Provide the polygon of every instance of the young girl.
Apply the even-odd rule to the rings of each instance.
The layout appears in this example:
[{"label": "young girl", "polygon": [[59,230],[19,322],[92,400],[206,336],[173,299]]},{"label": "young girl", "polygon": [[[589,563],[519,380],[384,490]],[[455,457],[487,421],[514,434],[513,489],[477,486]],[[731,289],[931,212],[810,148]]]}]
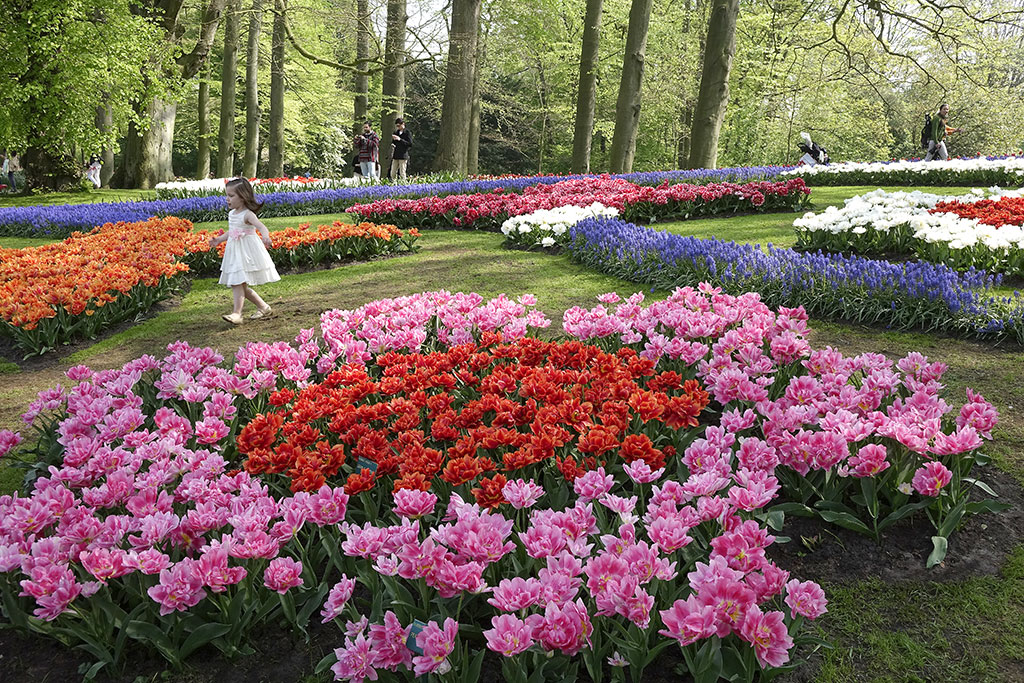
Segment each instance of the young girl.
[{"label": "young girl", "polygon": [[253,188],[245,178],[237,178],[227,182],[225,192],[229,211],[227,232],[210,239],[211,248],[227,240],[219,283],[233,287],[233,313],[222,316],[226,321],[236,325],[243,323],[242,310],[246,298],[257,306],[257,310],[249,317],[253,319],[268,317],[273,310],[251,287],[281,280],[267,249],[271,244],[268,228],[254,215],[263,205],[255,200]]}]

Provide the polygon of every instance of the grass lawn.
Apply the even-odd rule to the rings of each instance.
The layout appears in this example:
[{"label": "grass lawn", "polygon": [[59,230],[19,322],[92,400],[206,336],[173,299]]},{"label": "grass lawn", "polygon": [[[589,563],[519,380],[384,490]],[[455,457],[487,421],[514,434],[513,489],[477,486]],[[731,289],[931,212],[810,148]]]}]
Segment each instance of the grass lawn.
[{"label": "grass lawn", "polygon": [[76,204],[129,201],[156,199],[156,193],[152,190],[112,189],[95,189],[81,192],[59,192],[35,193],[27,195],[19,194],[0,194],[0,207],[20,207],[44,205]]},{"label": "grass lawn", "polygon": [[[422,249],[415,254],[301,274],[284,274],[282,281],[259,289],[278,314],[272,319],[231,327],[219,318],[230,306],[230,293],[211,279],[196,280],[177,302],[163,306],[146,320],[123,327],[97,342],[76,344],[60,356],[20,365],[0,364],[0,428],[17,426],[18,416],[38,391],[60,382],[66,369],[81,362],[96,368],[116,367],[144,353],[161,354],[168,343],[180,338],[229,353],[250,340],[291,340],[300,329],[316,326],[322,310],[355,307],[373,299],[430,290],[475,291],[483,295],[534,293],[541,309],[553,318],[552,335],[558,332],[562,312],[573,305],[594,305],[597,294],[613,290],[627,295],[643,287],[584,269],[560,255],[504,250],[500,234],[428,230],[420,241]],[[1024,681],[1024,546],[1013,548],[1000,574],[972,575],[939,583],[918,578],[894,581],[877,578],[826,581],[830,612],[818,621],[822,636],[836,647],[814,656],[813,664],[782,681]],[[874,350],[895,359],[915,350],[947,364],[948,401],[958,407],[968,385],[994,403],[1002,416],[989,451],[998,467],[1024,483],[1024,410],[1024,349],[922,334],[905,333],[811,320],[813,347],[831,346],[849,355]],[[793,242],[789,232],[794,213],[670,223],[657,226],[677,233],[785,245]],[[873,188],[815,188],[815,211]],[[272,230],[304,222],[327,223],[341,216],[267,219]],[[10,491],[20,483],[21,471],[0,466],[0,493]],[[160,680],[187,682],[207,681],[199,668],[168,674]],[[934,188],[946,194],[961,194],[962,188]],[[16,246],[12,238],[0,238],[0,246]],[[800,580],[821,578],[800,572]],[[224,227],[221,222],[197,227]]]}]

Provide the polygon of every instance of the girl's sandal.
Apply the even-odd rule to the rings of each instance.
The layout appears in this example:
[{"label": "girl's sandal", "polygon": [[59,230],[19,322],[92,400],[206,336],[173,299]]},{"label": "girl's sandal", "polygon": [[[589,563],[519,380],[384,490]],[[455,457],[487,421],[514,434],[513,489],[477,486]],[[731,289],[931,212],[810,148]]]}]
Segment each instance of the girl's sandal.
[{"label": "girl's sandal", "polygon": [[230,314],[226,314],[222,316],[224,320],[234,325],[238,325],[243,323],[244,319],[241,314],[232,313]]},{"label": "girl's sandal", "polygon": [[268,306],[264,309],[260,309],[250,315],[250,319],[259,319],[266,318],[270,317],[273,313],[272,307]]}]

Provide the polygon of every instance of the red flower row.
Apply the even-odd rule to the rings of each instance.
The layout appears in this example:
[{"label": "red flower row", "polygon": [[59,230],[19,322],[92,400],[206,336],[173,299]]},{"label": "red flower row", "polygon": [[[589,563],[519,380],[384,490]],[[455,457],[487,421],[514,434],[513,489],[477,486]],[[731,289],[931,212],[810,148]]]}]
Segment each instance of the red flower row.
[{"label": "red flower row", "polygon": [[694,207],[727,200],[733,210],[740,208],[755,209],[765,204],[766,198],[792,197],[801,198],[811,192],[800,178],[779,182],[758,181],[744,184],[722,183],[699,185],[664,183],[656,187],[638,185],[622,179],[605,176],[567,180],[552,184],[540,184],[528,187],[521,194],[507,193],[501,187],[489,193],[462,194],[414,199],[384,199],[351,207],[347,211],[378,219],[386,217],[390,223],[402,219],[402,215],[417,214],[430,217],[450,216],[454,226],[469,227],[482,221],[496,229],[507,217],[528,214],[541,209],[550,209],[565,206],[588,206],[596,202],[620,210],[626,220],[631,220],[631,210],[641,207],[676,205],[686,208],[687,214]]},{"label": "red flower row", "polygon": [[428,490],[436,477],[453,486],[473,481],[487,472],[499,472],[474,492],[479,502],[492,506],[503,502],[498,484],[509,473],[553,460],[568,481],[617,453],[628,463],[642,458],[653,469],[664,466],[666,457],[674,455],[674,431],[696,426],[710,398],[696,380],[684,380],[674,371],[656,373],[654,363],[625,348],[614,355],[577,341],[555,343],[528,338],[502,345],[497,335],[485,334],[479,345],[469,344],[432,354],[383,353],[370,366],[348,365],[298,392],[279,390],[270,399],[278,409],[258,416],[243,428],[237,439],[238,450],[247,456],[244,468],[251,473],[284,473],[290,477],[292,491],[313,491],[338,474],[347,459],[356,459],[345,488],[350,495],[373,487],[379,479],[395,474],[392,487]]},{"label": "red flower row", "polygon": [[1024,197],[1004,197],[997,200],[987,199],[969,203],[963,203],[956,201],[940,202],[929,212],[934,214],[943,213],[951,213],[967,219],[976,219],[981,223],[998,227],[1005,225],[1024,226]]}]

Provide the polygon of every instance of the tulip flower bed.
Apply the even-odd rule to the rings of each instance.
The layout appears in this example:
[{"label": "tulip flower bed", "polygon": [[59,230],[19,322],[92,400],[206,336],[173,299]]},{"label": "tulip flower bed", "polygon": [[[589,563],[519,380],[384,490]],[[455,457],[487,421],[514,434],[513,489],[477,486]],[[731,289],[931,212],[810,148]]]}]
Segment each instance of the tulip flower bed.
[{"label": "tulip flower bed", "polygon": [[810,190],[800,178],[786,182],[720,183],[700,186],[683,184],[673,185],[641,186],[619,178],[602,177],[567,180],[549,185],[537,185],[525,188],[521,195],[498,192],[409,199],[387,199],[351,207],[346,210],[369,220],[386,220],[402,227],[431,227],[472,228],[497,231],[511,217],[569,206],[585,207],[597,203],[617,209],[624,218],[648,222],[758,211],[762,212],[795,210],[807,204]]},{"label": "tulip flower bed", "polygon": [[[300,192],[349,187],[360,184],[359,178],[325,179],[298,176],[261,179],[257,178],[250,178],[250,183],[257,194],[266,194],[287,191]],[[230,178],[180,181],[158,183],[155,188],[157,199],[178,199],[213,196],[223,197],[225,184]]]},{"label": "tulip flower bed", "polygon": [[[0,497],[0,604],[9,623],[83,649],[95,662],[87,676],[120,662],[128,646],[141,644],[176,664],[204,645],[229,655],[254,654],[246,638],[259,624],[284,621],[303,633],[313,618],[339,625],[339,647],[319,666],[345,681],[438,673],[459,681],[479,680],[483,659],[490,656],[510,682],[538,675],[572,680],[581,666],[601,681],[605,664],[628,667],[635,678],[667,647],[675,647],[695,681],[751,681],[792,668],[795,645],[815,642],[802,628],[827,610],[819,586],[791,576],[764,556],[789,512],[808,513],[872,534],[913,513],[930,515],[942,540],[969,514],[996,507],[991,501],[966,502],[969,488],[988,488],[968,475],[997,416],[985,399],[973,394],[955,416],[940,396],[942,367],[914,354],[894,365],[876,353],[847,358],[832,350],[812,351],[804,338],[807,318],[800,309],[769,310],[754,293],[733,297],[703,285],[644,308],[641,297],[602,296],[602,305],[566,312],[566,331],[587,341],[545,342],[525,336],[530,304],[432,292],[413,301],[436,316],[389,326],[419,331],[430,354],[396,350],[402,339],[381,337],[380,352],[347,364],[325,360],[332,345],[308,329],[292,344],[249,343],[227,365],[218,353],[176,341],[161,362],[147,355],[114,371],[69,370],[70,387],[43,391],[24,416],[39,438],[27,448],[18,435],[0,431],[0,452],[21,447],[42,474],[21,495]],[[383,300],[348,318],[345,334],[371,333],[397,305]],[[441,330],[465,330],[472,342],[441,341]],[[487,332],[470,319],[504,332]]]},{"label": "tulip flower bed", "polygon": [[824,317],[870,323],[883,322],[892,328],[938,330],[972,337],[1011,338],[1024,345],[1024,297],[994,298],[991,288],[1001,282],[1001,276],[971,269],[961,273],[945,265],[926,262],[896,263],[840,254],[810,253],[772,247],[762,251],[760,246],[680,236],[611,219],[591,219],[580,222],[570,230],[570,240],[566,248],[571,258],[599,271],[665,289],[708,280],[734,293],[756,290],[772,305],[795,304]]},{"label": "tulip flower bed", "polygon": [[[172,294],[186,271],[206,277],[219,271],[223,245],[215,252],[208,245],[209,233],[192,233],[192,224],[176,217],[126,224],[106,224],[87,234],[77,234],[60,243],[21,249],[0,249],[0,332],[11,338],[18,348],[31,355],[42,354],[74,339],[91,338],[113,324],[136,316]],[[416,231],[402,231],[390,225],[337,223],[312,229],[307,225],[273,232],[270,253],[278,267],[314,267],[328,263],[415,250]]]},{"label": "tulip flower bed", "polygon": [[952,199],[938,195],[922,193],[886,192],[878,190],[847,200],[843,208],[830,207],[820,214],[809,213],[794,222],[798,248],[873,254],[891,254],[912,255],[960,270],[973,268],[1024,276],[1024,191],[996,192],[987,197],[980,191]]},{"label": "tulip flower bed", "polygon": [[568,239],[569,229],[582,220],[589,218],[615,218],[619,215],[619,210],[596,202],[588,207],[566,206],[550,209],[542,209],[531,213],[510,218],[501,225],[501,231],[506,237],[506,245],[515,248],[523,248],[527,249],[537,247],[548,249],[564,245]]},{"label": "tulip flower bed", "polygon": [[[223,220],[224,210],[223,195],[163,200],[24,207],[0,207],[0,235],[65,237],[76,231],[90,230],[94,226],[117,221],[131,222],[144,221],[151,217],[175,216],[197,222]],[[355,204],[381,199],[404,197],[436,197],[445,195],[490,192],[498,189],[515,194],[535,185],[554,184],[570,179],[593,178],[596,176],[539,176],[535,177],[436,183],[421,183],[386,185],[379,184],[301,192],[283,191],[266,194],[260,198],[264,203],[261,217],[280,217],[338,213]],[[785,167],[742,167],[626,174],[617,177],[641,185],[656,185],[683,180],[694,184],[769,179],[778,175]]]},{"label": "tulip flower bed", "polygon": [[1024,157],[1010,156],[998,157],[957,158],[946,161],[900,160],[888,162],[847,162],[813,166],[801,166],[782,172],[782,177],[800,177],[816,185],[876,185],[991,186],[1016,187],[1024,184]]}]

